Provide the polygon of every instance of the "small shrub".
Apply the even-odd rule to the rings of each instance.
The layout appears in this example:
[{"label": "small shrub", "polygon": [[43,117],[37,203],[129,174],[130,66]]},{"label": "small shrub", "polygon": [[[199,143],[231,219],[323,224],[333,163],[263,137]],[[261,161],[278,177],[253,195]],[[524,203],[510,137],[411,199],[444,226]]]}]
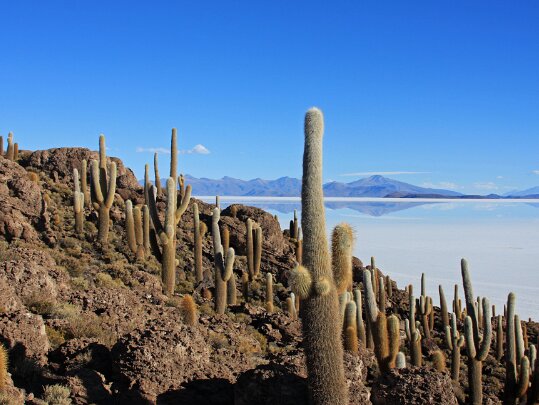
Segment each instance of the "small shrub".
[{"label": "small shrub", "polygon": [[210,344],[216,349],[227,348],[230,346],[228,342],[228,339],[222,334],[211,331],[210,330],[209,340]]},{"label": "small shrub", "polygon": [[59,331],[51,327],[47,326],[45,326],[45,330],[49,341],[53,349],[57,348],[58,347],[65,342],[65,338],[62,332]]},{"label": "small shrub", "polygon": [[75,277],[71,279],[71,283],[73,287],[74,288],[78,290],[87,290],[89,286],[89,281],[82,277]]},{"label": "small shrub", "polygon": [[32,171],[31,171],[29,172],[28,173],[28,179],[33,182],[37,184],[39,181],[39,175],[36,173]]},{"label": "small shrub", "polygon": [[56,305],[55,299],[51,296],[45,293],[41,292],[36,292],[31,295],[23,299],[23,302],[30,312],[43,316],[50,316],[54,309]]},{"label": "small shrub", "polygon": [[112,289],[121,288],[119,287],[125,286],[124,285],[121,280],[117,279],[113,279],[109,274],[101,272],[96,275],[96,285],[107,288]]},{"label": "small shrub", "polygon": [[62,319],[71,319],[75,318],[80,315],[80,308],[75,305],[67,303],[62,303],[55,306],[52,311],[51,314],[52,317]]},{"label": "small shrub", "polygon": [[71,405],[70,393],[70,389],[68,387],[61,385],[57,384],[55,385],[50,385],[45,387],[43,396],[43,400],[49,405]]},{"label": "small shrub", "polygon": [[101,338],[104,333],[102,326],[102,322],[98,316],[94,314],[81,314],[80,316],[70,319],[68,323],[64,328],[65,335],[66,339],[80,338],[84,337],[91,338]]}]

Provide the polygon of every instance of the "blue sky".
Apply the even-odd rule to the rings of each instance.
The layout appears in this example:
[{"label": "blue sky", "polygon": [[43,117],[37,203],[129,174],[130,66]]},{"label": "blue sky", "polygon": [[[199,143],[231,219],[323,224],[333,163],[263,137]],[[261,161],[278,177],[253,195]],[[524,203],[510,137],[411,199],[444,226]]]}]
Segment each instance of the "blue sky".
[{"label": "blue sky", "polygon": [[[153,161],[150,149],[168,147],[171,127],[179,128],[179,148],[186,152],[180,159],[180,170],[194,175],[216,178],[226,175],[242,178],[301,176],[303,114],[313,104],[324,110],[326,121],[325,156],[325,180],[351,181],[370,173],[389,172],[388,176],[416,184],[452,188],[462,192],[497,193],[539,185],[539,3],[531,1],[509,2],[496,1],[408,2],[343,1],[145,2],[20,1],[1,3],[2,31],[0,38],[0,135],[13,131],[22,148],[36,149],[70,145],[97,148],[99,132],[107,135],[109,154],[121,157],[140,177],[144,163]],[[166,173],[167,156],[161,155],[162,173]]]}]

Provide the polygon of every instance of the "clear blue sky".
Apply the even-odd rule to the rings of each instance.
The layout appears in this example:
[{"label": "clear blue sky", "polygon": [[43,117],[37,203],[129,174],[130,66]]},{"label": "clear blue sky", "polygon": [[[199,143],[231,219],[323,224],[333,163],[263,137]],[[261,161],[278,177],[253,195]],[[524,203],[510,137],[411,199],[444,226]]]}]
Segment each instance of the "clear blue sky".
[{"label": "clear blue sky", "polygon": [[[71,1],[3,1],[0,6],[2,21],[0,40],[0,135],[13,131],[22,148],[36,149],[70,145],[97,148],[99,132],[106,134],[110,155],[119,156],[141,176],[144,163],[152,161],[152,153],[139,150],[168,147],[171,127],[179,128],[179,149],[191,150],[201,144],[211,153],[181,155],[180,170],[195,175],[215,178],[227,175],[241,178],[301,176],[303,114],[309,106],[320,106],[326,117],[325,180],[351,181],[364,175],[346,176],[342,174],[374,172],[422,172],[413,174],[394,174],[388,176],[416,184],[452,187],[464,192],[497,193],[539,185],[539,3],[532,1],[399,1],[323,1],[229,1],[203,2]],[[161,155],[163,174],[169,157]]]}]

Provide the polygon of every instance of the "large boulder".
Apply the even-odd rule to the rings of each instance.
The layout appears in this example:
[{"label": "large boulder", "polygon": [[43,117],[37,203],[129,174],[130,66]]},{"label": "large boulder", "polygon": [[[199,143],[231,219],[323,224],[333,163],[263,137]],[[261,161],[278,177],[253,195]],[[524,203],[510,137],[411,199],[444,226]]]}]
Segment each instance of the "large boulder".
[{"label": "large boulder", "polygon": [[151,321],[144,327],[137,329],[120,339],[112,349],[114,378],[123,393],[123,401],[135,400],[141,403],[154,403],[159,395],[168,391],[180,389],[181,385],[198,374],[204,374],[205,370],[211,366],[210,359],[210,348],[197,328],[185,326],[177,320],[156,319]]},{"label": "large boulder", "polygon": [[0,157],[0,236],[4,236],[6,240],[10,241],[16,238],[23,239],[30,242],[34,242],[39,239],[35,227],[39,224],[42,207],[42,195],[40,186],[28,178],[28,173],[25,169],[15,162]]},{"label": "large boulder", "polygon": [[50,346],[45,329],[45,325],[41,316],[22,310],[13,312],[5,313],[0,313],[0,342],[4,344],[10,351],[10,356],[15,366],[25,363],[29,360],[41,365],[47,364],[47,356]]},{"label": "large boulder", "polygon": [[423,368],[406,368],[399,370],[393,370],[380,376],[373,384],[371,392],[371,400],[374,405],[417,405],[422,404],[453,405],[457,405],[458,402],[453,390],[453,386],[449,377],[446,373],[441,373],[433,369]]}]

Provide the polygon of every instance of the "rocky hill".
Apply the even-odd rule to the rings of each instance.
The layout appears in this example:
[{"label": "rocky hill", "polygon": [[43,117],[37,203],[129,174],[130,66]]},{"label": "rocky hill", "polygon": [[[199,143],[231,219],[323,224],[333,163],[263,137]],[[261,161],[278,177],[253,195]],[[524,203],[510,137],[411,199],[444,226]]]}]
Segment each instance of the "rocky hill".
[{"label": "rocky hill", "polygon": [[[81,233],[75,231],[73,200],[74,179],[73,168],[81,169],[83,160],[98,159],[98,153],[82,148],[61,148],[41,151],[20,151],[15,162],[0,155],[0,342],[7,350],[10,365],[3,364],[0,349],[0,403],[19,404],[261,404],[308,404],[308,397],[301,328],[301,305],[291,304],[288,278],[297,256],[298,240],[271,215],[258,208],[234,205],[221,212],[220,230],[228,229],[229,243],[236,255],[229,291],[233,291],[235,303],[230,301],[225,314],[215,313],[214,254],[211,232],[201,234],[203,281],[195,280],[194,202],[198,206],[201,222],[210,230],[213,206],[193,198],[182,216],[176,231],[176,282],[172,296],[163,295],[161,265],[154,255],[148,254],[141,260],[131,251],[126,230],[126,200],[139,207],[145,203],[144,191],[133,174],[119,159],[109,158],[117,167],[116,189],[110,210],[111,225],[107,244],[97,242],[97,213],[88,203],[83,210],[84,227]],[[440,309],[433,308],[431,338],[421,339],[423,367],[409,367],[381,373],[373,350],[367,341],[344,353],[344,363],[351,404],[455,404],[463,401],[468,392],[467,353],[463,348],[461,373],[453,383],[444,363],[452,354],[445,343]],[[385,277],[384,311],[400,318],[400,350],[409,354],[403,322],[409,315],[408,294]],[[485,397],[492,403],[500,403],[505,375],[504,364],[497,359],[494,346],[484,364]],[[264,230],[259,273],[246,283],[245,275],[249,273],[247,233],[247,218]],[[353,258],[353,288],[360,288],[365,270],[370,269],[382,277],[381,271]],[[537,340],[537,323],[526,322],[526,337],[530,343]],[[166,205],[166,197],[157,196],[157,208],[162,218]],[[273,279],[273,295],[268,299],[267,274]],[[444,353],[443,367],[435,359],[435,353]],[[460,317],[457,325],[464,330]]]}]

